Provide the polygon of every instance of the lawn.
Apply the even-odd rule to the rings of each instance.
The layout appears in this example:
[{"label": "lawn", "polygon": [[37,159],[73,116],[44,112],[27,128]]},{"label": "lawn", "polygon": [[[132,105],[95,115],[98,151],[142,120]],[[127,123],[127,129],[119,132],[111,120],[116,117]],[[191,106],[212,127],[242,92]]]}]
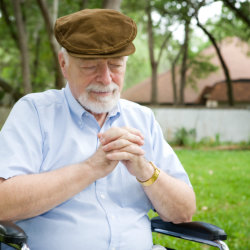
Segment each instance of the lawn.
[{"label": "lawn", "polygon": [[[250,150],[223,151],[207,150],[176,150],[176,152],[189,175],[196,194],[197,202],[197,211],[193,218],[194,221],[205,221],[216,225],[224,229],[228,235],[227,243],[230,249],[250,249],[250,187]],[[186,241],[167,236],[162,236],[159,234],[154,233],[153,237],[155,243],[178,249],[217,249],[215,248]],[[150,216],[154,215],[152,212]]]}]

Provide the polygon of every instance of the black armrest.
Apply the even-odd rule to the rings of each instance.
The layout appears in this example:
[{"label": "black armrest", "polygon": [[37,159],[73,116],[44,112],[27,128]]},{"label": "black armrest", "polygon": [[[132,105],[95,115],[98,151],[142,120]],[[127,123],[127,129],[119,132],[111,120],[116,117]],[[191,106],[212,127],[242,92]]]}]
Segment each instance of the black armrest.
[{"label": "black armrest", "polygon": [[23,230],[12,222],[4,221],[0,221],[0,242],[7,244],[13,244],[21,246],[25,243],[27,242],[27,236]]},{"label": "black armrest", "polygon": [[211,241],[220,240],[225,240],[227,239],[227,235],[224,231],[224,230],[214,225],[208,223],[202,222],[190,222],[186,223],[174,224],[170,222],[165,222],[160,219],[160,217],[156,217],[151,220],[151,224],[152,230],[153,232],[157,232],[189,240],[200,239]]}]

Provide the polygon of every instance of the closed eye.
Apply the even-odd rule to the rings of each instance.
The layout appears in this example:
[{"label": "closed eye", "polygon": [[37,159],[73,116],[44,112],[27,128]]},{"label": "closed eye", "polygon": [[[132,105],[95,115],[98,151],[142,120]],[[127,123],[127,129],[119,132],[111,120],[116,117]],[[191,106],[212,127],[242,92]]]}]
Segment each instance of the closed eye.
[{"label": "closed eye", "polygon": [[83,68],[81,69],[91,70],[96,69],[96,66],[85,66],[80,68]]},{"label": "closed eye", "polygon": [[120,64],[109,63],[111,64],[108,64],[112,67],[122,67],[122,65]]}]

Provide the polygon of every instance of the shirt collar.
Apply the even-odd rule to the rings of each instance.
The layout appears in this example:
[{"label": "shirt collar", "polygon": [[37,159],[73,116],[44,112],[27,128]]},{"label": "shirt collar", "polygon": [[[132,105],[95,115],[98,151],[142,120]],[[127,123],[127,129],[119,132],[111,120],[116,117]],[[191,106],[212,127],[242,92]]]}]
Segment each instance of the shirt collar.
[{"label": "shirt collar", "polygon": [[[87,113],[89,112],[85,110],[74,97],[72,94],[68,83],[67,82],[65,89],[65,95],[69,106],[71,111],[79,118],[81,119],[85,113]],[[114,106],[112,110],[109,112],[107,117],[110,118],[117,118],[120,116],[120,112],[121,108],[120,107],[120,102],[118,102],[118,104]]]}]

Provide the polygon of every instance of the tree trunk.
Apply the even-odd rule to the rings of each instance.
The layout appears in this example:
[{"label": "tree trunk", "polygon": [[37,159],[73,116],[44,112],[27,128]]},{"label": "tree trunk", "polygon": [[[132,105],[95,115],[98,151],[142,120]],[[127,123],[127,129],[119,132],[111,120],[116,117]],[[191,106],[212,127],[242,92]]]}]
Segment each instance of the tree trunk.
[{"label": "tree trunk", "polygon": [[36,82],[37,75],[39,66],[40,52],[41,39],[40,36],[41,24],[39,21],[39,23],[36,27],[36,31],[34,33],[33,38],[35,42],[34,54],[33,67],[32,76],[33,82],[33,86],[35,86]]},{"label": "tree trunk", "polygon": [[173,64],[171,68],[171,76],[172,80],[173,96],[173,104],[176,105],[178,104],[177,95],[176,81],[175,74],[175,65]]},{"label": "tree trunk", "polygon": [[213,45],[219,58],[221,65],[223,69],[226,80],[227,88],[228,101],[230,106],[234,106],[234,101],[232,84],[229,70],[219,48],[215,39],[211,33],[209,33],[207,29],[199,22],[198,18],[196,18],[197,20],[197,24],[204,32],[209,38]]},{"label": "tree trunk", "polygon": [[158,65],[155,61],[154,64],[151,64],[152,73],[151,84],[152,88],[151,86],[151,104],[155,104],[154,105],[158,103],[158,90],[157,81],[158,83],[157,75],[158,77],[157,73]]},{"label": "tree trunk", "polygon": [[29,55],[27,39],[27,36],[23,19],[20,0],[13,0],[12,3],[13,3],[15,19],[16,19],[18,37],[18,41],[21,55],[21,65],[22,71],[23,83],[24,93],[27,94],[32,92],[32,88],[30,78],[29,56]]},{"label": "tree trunk", "polygon": [[176,75],[175,73],[176,69],[176,65],[178,61],[182,51],[181,47],[180,50],[177,55],[174,59],[171,66],[171,75],[172,81],[173,95],[173,99],[174,105],[177,105],[178,104],[177,91]]},{"label": "tree trunk", "polygon": [[53,26],[58,16],[58,10],[59,4],[59,0],[54,0],[53,3],[52,19],[52,21]]},{"label": "tree trunk", "polygon": [[49,13],[47,4],[45,0],[37,0],[37,2],[41,10],[45,23],[47,31],[52,52],[54,60],[55,68],[55,74],[56,82],[55,84],[56,88],[60,89],[61,88],[65,85],[65,82],[63,76],[61,72],[60,66],[58,60],[58,56],[59,46],[54,36],[53,30],[53,26],[51,18]]},{"label": "tree trunk", "polygon": [[156,60],[155,61],[154,50],[154,41],[152,25],[151,9],[150,4],[149,5],[146,9],[146,11],[148,19],[147,25],[148,37],[148,42],[150,58],[151,68],[152,75],[151,80],[151,104],[157,104],[157,74],[158,64]]},{"label": "tree trunk", "polygon": [[120,8],[122,0],[103,0],[103,9],[113,9],[119,11],[120,11]]},{"label": "tree trunk", "polygon": [[84,9],[87,8],[88,0],[82,0],[81,3],[80,9]]},{"label": "tree trunk", "polygon": [[184,92],[186,83],[186,79],[187,63],[188,54],[189,42],[189,36],[190,20],[186,20],[185,25],[185,35],[184,42],[182,47],[183,49],[183,53],[181,69],[181,73],[180,88],[180,104],[183,105],[184,105],[185,102],[184,97]]}]

